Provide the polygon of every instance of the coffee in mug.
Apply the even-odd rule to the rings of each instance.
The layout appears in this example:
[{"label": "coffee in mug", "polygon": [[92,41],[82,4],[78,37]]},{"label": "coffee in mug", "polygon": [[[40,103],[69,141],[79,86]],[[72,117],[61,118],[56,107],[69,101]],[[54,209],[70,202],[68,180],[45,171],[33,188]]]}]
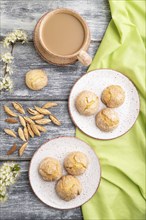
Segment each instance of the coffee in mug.
[{"label": "coffee in mug", "polygon": [[55,64],[64,65],[69,64],[74,62],[78,59],[85,65],[89,65],[92,59],[86,52],[90,42],[90,34],[89,29],[86,23],[80,15],[73,11],[68,9],[57,9],[43,16],[38,23],[35,30],[34,39],[35,44],[36,48],[41,55],[46,60]]}]

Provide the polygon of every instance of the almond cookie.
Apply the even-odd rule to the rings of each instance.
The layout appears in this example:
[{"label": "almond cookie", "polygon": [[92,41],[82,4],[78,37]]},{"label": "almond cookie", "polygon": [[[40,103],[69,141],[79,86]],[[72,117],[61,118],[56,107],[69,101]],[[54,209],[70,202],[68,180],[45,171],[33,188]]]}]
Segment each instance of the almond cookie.
[{"label": "almond cookie", "polygon": [[62,176],[62,178],[57,182],[56,187],[56,191],[59,197],[64,200],[67,201],[71,200],[75,198],[79,195],[81,194],[82,188],[80,181],[75,177],[70,175],[65,175],[67,176]]},{"label": "almond cookie", "polygon": [[62,170],[61,165],[57,159],[49,157],[48,157],[44,159],[43,159],[39,166],[39,172],[42,177],[45,181],[54,181],[59,179],[62,175]]},{"label": "almond cookie", "polygon": [[48,79],[46,74],[43,70],[39,69],[34,69],[36,70],[32,70],[26,73],[26,77],[25,80],[26,84],[28,87],[29,88],[32,90],[40,90],[45,87],[48,83]]},{"label": "almond cookie", "polygon": [[87,116],[93,115],[97,112],[99,104],[99,102],[98,98],[96,94],[90,91],[84,91],[80,93],[77,97],[75,103],[76,108],[80,114]]},{"label": "almond cookie", "polygon": [[104,108],[106,109],[102,109],[96,116],[96,124],[99,129],[103,131],[108,132],[114,130],[119,124],[119,119],[118,115],[114,110],[109,108]]},{"label": "almond cookie", "polygon": [[101,98],[103,103],[106,105],[107,105],[107,107],[115,108],[120,106],[124,103],[125,99],[125,93],[123,89],[118,85],[112,85],[108,87],[102,92],[102,94]]},{"label": "almond cookie", "polygon": [[86,170],[88,166],[88,160],[85,154],[81,152],[74,152],[70,153],[65,159],[64,162],[64,166],[67,172],[72,175],[79,175],[83,174]]}]

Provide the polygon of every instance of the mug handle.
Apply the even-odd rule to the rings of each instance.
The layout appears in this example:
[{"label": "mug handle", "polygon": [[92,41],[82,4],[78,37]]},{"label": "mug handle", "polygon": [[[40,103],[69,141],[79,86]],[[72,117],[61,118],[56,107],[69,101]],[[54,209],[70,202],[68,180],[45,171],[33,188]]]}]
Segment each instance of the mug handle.
[{"label": "mug handle", "polygon": [[78,55],[77,57],[80,62],[85,66],[89,66],[91,64],[92,60],[92,59],[88,53],[83,50],[81,50]]}]

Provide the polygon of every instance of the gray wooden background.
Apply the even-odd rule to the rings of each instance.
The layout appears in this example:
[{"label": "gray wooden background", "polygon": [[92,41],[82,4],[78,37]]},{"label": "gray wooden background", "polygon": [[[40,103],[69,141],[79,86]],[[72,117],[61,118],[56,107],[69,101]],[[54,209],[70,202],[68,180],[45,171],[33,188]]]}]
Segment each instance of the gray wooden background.
[{"label": "gray wooden background", "polygon": [[[0,205],[0,219],[3,220],[22,220],[26,219],[39,220],[48,219],[52,220],[61,219],[67,219],[82,220],[81,208],[77,208],[72,210],[64,211],[56,210],[43,204],[33,193],[29,184],[28,175],[28,169],[31,158],[36,149],[48,139],[60,136],[75,136],[75,128],[69,116],[67,106],[67,102],[70,90],[77,79],[87,71],[87,68],[82,66],[79,62],[75,64],[64,67],[60,67],[54,66],[43,61],[38,55],[34,49],[32,35],[34,27],[37,21],[45,12],[50,11],[59,7],[64,7],[73,9],[80,13],[87,22],[90,28],[92,40],[89,50],[89,52],[93,58],[98,48],[108,24],[111,18],[108,0],[24,0],[1,0],[0,3],[0,23],[1,27],[0,32],[0,40],[1,52],[3,52],[2,44],[2,40],[6,35],[9,32],[16,29],[22,29],[28,32],[29,38],[28,44],[22,45],[18,42],[14,48],[13,53],[15,60],[13,67],[14,72],[12,76],[14,84],[14,91],[11,93],[4,93],[0,95],[0,164],[4,161],[17,161],[21,167],[21,175],[18,181],[9,191],[9,200],[5,203]],[[10,156],[6,155],[7,150],[12,146],[15,140],[4,134],[3,129],[8,126],[4,121],[6,117],[3,111],[3,105],[8,104],[17,99],[25,107],[31,107],[34,105],[41,105],[50,100],[57,101],[59,105],[53,109],[53,113],[57,115],[62,122],[62,126],[59,128],[52,125],[47,125],[48,132],[40,138],[35,138],[29,141],[29,145],[25,153],[21,158],[15,153]],[[24,82],[25,74],[29,69],[42,68],[46,71],[50,84],[41,91],[37,92],[31,91],[26,87]],[[10,127],[16,130],[18,125],[11,125]],[[21,140],[17,140],[18,145],[22,144]],[[2,73],[2,64],[0,63],[1,75]]]}]

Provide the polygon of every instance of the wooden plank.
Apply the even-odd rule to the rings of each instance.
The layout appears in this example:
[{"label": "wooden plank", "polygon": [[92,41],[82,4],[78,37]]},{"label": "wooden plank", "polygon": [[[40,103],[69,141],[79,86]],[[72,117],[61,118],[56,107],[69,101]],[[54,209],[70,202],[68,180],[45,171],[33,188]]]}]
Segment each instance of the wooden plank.
[{"label": "wooden plank", "polygon": [[[76,81],[80,77],[87,71],[87,67],[85,67],[77,61],[75,64],[69,65],[62,67],[49,64],[42,60],[35,50],[32,42],[24,45],[17,43],[14,48],[13,54],[15,58],[14,61],[13,68],[14,72],[11,77],[13,78],[14,89],[12,93],[5,92],[0,95],[0,100],[11,99],[16,99],[31,100],[35,99],[40,100],[40,99],[45,100],[67,100],[69,94],[72,87]],[[33,91],[28,89],[25,84],[25,73],[31,69],[35,69],[40,68],[45,70],[48,76],[49,82],[47,87],[40,91]],[[89,53],[93,58],[99,45],[99,42],[92,42],[89,49]],[[2,63],[0,61],[0,68],[2,72],[2,68]]]},{"label": "wooden plank", "polygon": [[[0,104],[0,156],[0,160],[30,160],[33,154],[37,149],[40,146],[49,139],[54,138],[60,136],[74,136],[75,129],[69,115],[68,110],[67,102],[57,102],[58,106],[49,110],[58,117],[58,119],[62,122],[62,126],[59,127],[52,124],[52,123],[46,126],[47,132],[42,134],[41,137],[36,137],[32,139],[30,139],[28,147],[25,152],[23,156],[21,157],[18,156],[18,152],[15,152],[13,155],[9,156],[5,155],[10,148],[16,142],[19,147],[21,146],[23,142],[18,138],[9,137],[8,135],[4,133],[3,129],[5,128],[9,128],[17,132],[17,131],[19,124],[9,124],[4,121],[7,117],[3,110],[3,106],[6,105],[13,109],[11,105],[11,102],[2,101]],[[42,101],[20,101],[20,103],[24,106],[24,110],[25,109],[29,107],[33,107],[35,105],[42,107],[41,106],[46,102]]]},{"label": "wooden plank", "polygon": [[75,220],[82,220],[82,214],[80,208],[76,208],[71,210],[60,210],[54,209],[46,205],[39,200],[32,191],[31,187],[30,186],[28,178],[28,174],[29,162],[19,162],[19,163],[21,167],[21,174],[15,185],[12,186],[9,191],[9,198],[7,202],[3,203],[1,203],[0,210],[0,219],[5,220],[9,220],[16,219],[14,220],[27,219],[44,220],[48,219],[53,220],[62,219],[66,220],[70,219]]},{"label": "wooden plank", "polygon": [[72,9],[80,13],[87,22],[91,30],[91,32],[92,40],[96,40],[100,41],[102,38],[106,28],[111,18],[110,15],[109,5],[107,0],[92,0],[92,2],[88,0],[80,0],[76,1],[70,0],[66,1],[66,0],[57,1],[51,0],[38,0],[40,1],[32,0],[27,1],[17,0],[1,0],[1,36],[4,36],[13,29],[22,29],[28,32],[29,35],[29,39],[32,40],[32,33],[36,23],[41,16],[48,11],[50,11],[59,7],[60,8],[64,7]]},{"label": "wooden plank", "polygon": [[[0,161],[5,160],[14,160],[19,162],[22,170],[21,175],[17,183],[10,188],[8,201],[0,206],[0,215],[1,219],[6,220],[32,219],[39,220],[48,219],[52,220],[61,219],[71,219],[82,220],[82,214],[80,208],[66,211],[60,210],[56,210],[43,204],[34,194],[31,189],[28,178],[28,172],[29,162],[33,154],[46,140],[59,136],[74,136],[75,130],[72,122],[69,116],[67,108],[67,101],[70,90],[76,80],[86,72],[87,68],[82,66],[79,62],[75,64],[64,67],[60,67],[54,66],[43,61],[41,59],[37,54],[33,46],[32,39],[33,30],[37,21],[45,12],[50,11],[58,7],[65,7],[73,9],[80,13],[86,20],[90,28],[92,41],[89,52],[93,57],[99,45],[108,24],[111,18],[108,2],[107,0],[82,0],[75,1],[69,0],[68,1],[64,0],[60,1],[56,0],[31,0],[27,1],[17,0],[1,0],[0,8],[1,14],[1,24],[0,41],[9,32],[16,29],[22,29],[28,32],[29,38],[29,43],[26,45],[17,44],[14,49],[13,53],[15,57],[15,62],[13,65],[14,74],[12,76],[14,84],[14,90],[12,94],[4,93],[0,95],[0,145]],[[47,126],[48,132],[40,137],[42,138],[37,137],[29,141],[29,144],[27,149],[22,157],[18,157],[17,153],[8,157],[6,153],[15,141],[13,138],[9,137],[3,133],[3,129],[7,126],[17,131],[17,125],[9,125],[4,122],[6,116],[2,109],[3,105],[6,104],[10,106],[10,101],[7,100],[21,100],[20,102],[26,107],[32,107],[33,105],[37,105],[41,106],[45,102],[40,100],[60,100],[57,107],[52,110],[53,113],[59,117],[63,124],[60,128],[57,127],[51,124]],[[43,68],[47,73],[49,80],[48,86],[41,91],[35,92],[28,89],[24,84],[25,72],[35,68]],[[16,142],[19,146],[23,143],[16,138]],[[0,62],[0,70],[2,74],[2,65]]]}]

